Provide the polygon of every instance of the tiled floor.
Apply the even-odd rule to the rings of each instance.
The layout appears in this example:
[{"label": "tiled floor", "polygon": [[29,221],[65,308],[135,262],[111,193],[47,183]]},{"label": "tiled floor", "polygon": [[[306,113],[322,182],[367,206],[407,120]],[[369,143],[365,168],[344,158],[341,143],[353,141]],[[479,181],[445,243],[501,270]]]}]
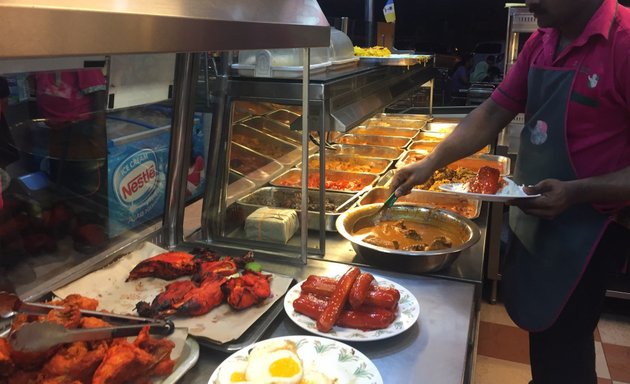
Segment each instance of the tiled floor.
[{"label": "tiled floor", "polygon": [[[507,314],[502,304],[491,305],[484,302],[481,308],[477,356],[475,370],[475,384],[527,384],[531,378],[529,363],[528,344],[528,337],[527,332],[516,327]],[[595,332],[598,384],[630,384],[630,317],[609,313],[604,313]]]}]

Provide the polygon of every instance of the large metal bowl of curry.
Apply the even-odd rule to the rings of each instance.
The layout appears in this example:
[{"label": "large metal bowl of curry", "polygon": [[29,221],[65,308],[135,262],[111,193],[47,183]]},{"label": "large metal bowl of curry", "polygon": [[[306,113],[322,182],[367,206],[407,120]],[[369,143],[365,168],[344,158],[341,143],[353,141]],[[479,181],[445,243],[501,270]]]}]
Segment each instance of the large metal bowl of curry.
[{"label": "large metal bowl of curry", "polygon": [[412,205],[396,204],[382,213],[377,213],[382,204],[369,204],[349,209],[337,218],[336,227],[339,233],[350,242],[356,253],[368,263],[376,266],[416,273],[434,272],[449,266],[458,258],[461,252],[475,244],[480,238],[479,228],[471,220],[447,210]]}]

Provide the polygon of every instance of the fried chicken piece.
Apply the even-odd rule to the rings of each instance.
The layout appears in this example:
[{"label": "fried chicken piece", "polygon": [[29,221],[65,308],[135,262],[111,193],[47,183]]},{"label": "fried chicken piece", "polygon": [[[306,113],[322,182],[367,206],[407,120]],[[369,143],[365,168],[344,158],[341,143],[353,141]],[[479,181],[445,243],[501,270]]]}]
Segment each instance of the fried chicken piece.
[{"label": "fried chicken piece", "polygon": [[11,326],[11,332],[13,332],[18,329],[23,325],[30,322],[40,321],[43,317],[44,316],[40,316],[25,314],[17,314],[13,320]]},{"label": "fried chicken piece", "polygon": [[39,384],[83,384],[83,382],[78,380],[73,379],[72,377],[64,376],[56,376],[58,377],[50,378],[46,378]]},{"label": "fried chicken piece", "polygon": [[81,313],[79,307],[65,307],[62,309],[49,311],[46,317],[46,321],[55,323],[63,325],[66,329],[74,329],[78,327],[81,321]]},{"label": "fried chicken piece", "polygon": [[64,383],[74,381],[85,382],[89,382],[92,376],[106,355],[107,345],[103,343],[99,344],[102,346],[92,350],[89,343],[85,342],[75,342],[62,348],[49,360],[44,365],[42,372],[47,379],[57,379]]},{"label": "fried chicken piece", "polygon": [[37,369],[43,365],[50,357],[54,355],[59,348],[59,346],[55,346],[45,351],[35,352],[27,352],[19,351],[11,349],[11,358],[17,368],[25,370],[32,370]]},{"label": "fried chicken piece", "polygon": [[99,304],[98,300],[82,296],[78,294],[69,294],[65,299],[59,300],[52,300],[49,304],[58,306],[67,307],[76,307],[80,309],[87,310],[96,310]]},{"label": "fried chicken piece", "polygon": [[87,329],[98,328],[109,327],[112,325],[111,324],[97,317],[85,316],[80,319],[80,322],[79,327],[82,328]]},{"label": "fried chicken piece", "polygon": [[13,372],[15,368],[15,364],[11,358],[11,348],[9,344],[7,339],[3,338],[0,338],[0,377],[5,377],[9,375]]},{"label": "fried chicken piece", "polygon": [[43,380],[42,374],[37,371],[30,371],[18,370],[13,373],[8,379],[8,383],[13,384],[41,384]]},{"label": "fried chicken piece", "polygon": [[135,345],[151,354],[158,363],[152,368],[152,375],[157,376],[165,376],[171,374],[174,368],[175,361],[170,358],[170,355],[175,346],[174,342],[166,338],[160,338],[152,337],[149,333],[149,327],[144,327],[134,342]]},{"label": "fried chicken piece", "polygon": [[133,344],[126,342],[121,342],[109,348],[103,360],[96,370],[92,380],[92,384],[112,384],[125,383],[136,379],[146,374],[151,367],[156,363],[156,359],[152,355]]}]

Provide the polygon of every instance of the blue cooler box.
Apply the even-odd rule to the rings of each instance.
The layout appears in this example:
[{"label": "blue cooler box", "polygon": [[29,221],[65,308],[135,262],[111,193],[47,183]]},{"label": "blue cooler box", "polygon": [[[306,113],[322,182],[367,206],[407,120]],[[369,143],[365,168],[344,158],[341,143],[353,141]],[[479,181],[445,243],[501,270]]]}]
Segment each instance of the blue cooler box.
[{"label": "blue cooler box", "polygon": [[[108,150],[108,207],[109,215],[108,230],[110,237],[135,228],[139,225],[145,223],[162,215],[164,211],[170,136],[170,119],[165,117],[161,122],[166,124],[156,128],[141,121],[125,121],[121,116],[113,115],[107,118]],[[157,126],[161,121],[152,121]]]}]

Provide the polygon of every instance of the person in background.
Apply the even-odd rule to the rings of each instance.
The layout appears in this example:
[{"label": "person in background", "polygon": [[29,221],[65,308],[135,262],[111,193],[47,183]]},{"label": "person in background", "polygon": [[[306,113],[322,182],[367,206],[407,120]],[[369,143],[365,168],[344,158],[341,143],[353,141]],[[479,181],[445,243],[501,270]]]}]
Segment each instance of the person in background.
[{"label": "person in background", "polygon": [[44,119],[48,134],[48,145],[49,169],[46,170],[53,181],[76,193],[86,196],[98,193],[106,193],[106,188],[103,188],[106,168],[104,166],[107,154],[106,121],[106,80],[100,68],[89,68],[77,70],[38,72],[34,74],[34,81],[37,109],[40,118]]},{"label": "person in background", "polygon": [[473,64],[473,57],[470,53],[462,57],[462,60],[457,63],[453,72],[450,78],[449,87],[449,94],[451,98],[451,103],[457,104],[457,100],[461,100],[465,101],[466,93],[463,91],[468,89],[470,85],[470,79],[469,74]]},{"label": "person in background", "polygon": [[494,83],[499,81],[500,79],[501,73],[498,67],[494,66],[488,68],[487,76],[481,81],[483,82],[490,83]]},{"label": "person in background", "polygon": [[495,57],[492,55],[488,55],[485,59],[476,64],[473,71],[470,76],[470,82],[473,83],[478,82],[482,82],[487,77],[489,73],[489,69],[495,67]]},{"label": "person in background", "polygon": [[532,384],[597,384],[593,333],[599,319],[609,276],[619,272],[622,254],[627,253],[629,231],[621,225],[620,213],[630,206],[630,43],[630,10],[618,4],[616,0],[526,0],[526,4],[537,19],[539,29],[528,39],[515,64],[490,98],[470,113],[442,143],[424,159],[399,170],[392,180],[392,187],[399,196],[409,193],[413,186],[423,183],[439,168],[474,153],[495,139],[500,131],[519,113],[526,113],[513,178],[528,194],[541,196],[510,201],[509,223],[510,237],[502,268],[502,296],[509,315],[517,325],[529,331]]},{"label": "person in background", "polygon": [[50,129],[50,156],[80,159],[106,156],[105,126],[106,81],[101,69],[88,69],[65,71],[41,72],[35,73],[36,101],[40,117],[46,118],[46,124]]}]

